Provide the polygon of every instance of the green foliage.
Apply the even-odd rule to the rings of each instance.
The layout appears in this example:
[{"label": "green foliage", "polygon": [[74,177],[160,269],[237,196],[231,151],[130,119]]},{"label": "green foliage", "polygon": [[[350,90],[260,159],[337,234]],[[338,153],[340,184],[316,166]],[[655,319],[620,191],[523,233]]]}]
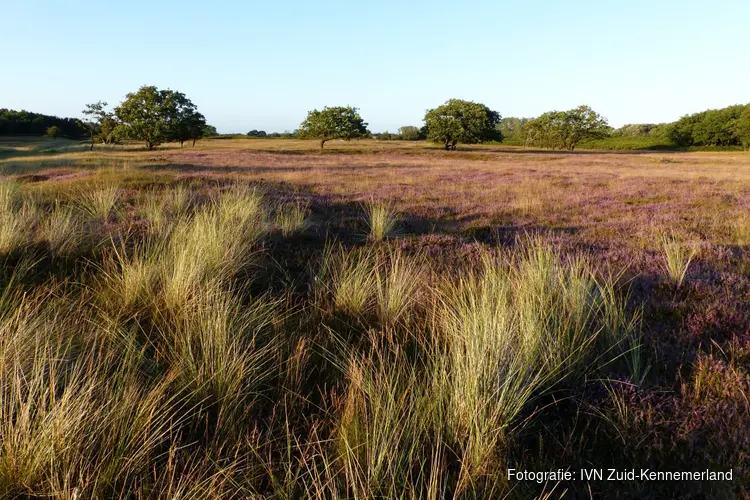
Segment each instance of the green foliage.
[{"label": "green foliage", "polygon": [[607,136],[609,132],[606,119],[601,116],[588,106],[583,105],[571,110],[565,111],[554,111],[545,113],[539,117],[529,121],[526,125],[526,145],[555,149],[563,149],[572,150],[584,140],[602,138]]},{"label": "green foliage", "polygon": [[181,93],[177,92],[172,92],[170,96],[175,107],[177,120],[172,125],[172,134],[170,139],[178,141],[181,145],[186,141],[191,140],[194,144],[196,140],[204,136],[204,131],[206,124],[205,117],[197,111],[197,107]]},{"label": "green foliage", "polygon": [[115,114],[120,122],[116,129],[128,138],[145,142],[149,150],[162,143],[175,140],[182,143],[186,140],[194,140],[202,136],[205,125],[205,119],[197,110],[196,106],[182,93],[170,90],[160,90],[153,86],[143,86],[137,92],[127,94],[125,101],[115,108]]},{"label": "green foliage", "polygon": [[458,143],[473,144],[494,140],[502,140],[502,137],[496,127],[501,118],[500,114],[479,103],[457,99],[451,99],[443,105],[427,111],[424,119],[427,130],[427,138],[435,142],[444,144],[445,150],[455,150]]},{"label": "green foliage", "polygon": [[247,136],[257,138],[264,138],[268,135],[265,131],[261,130],[257,130],[253,129],[246,134]]},{"label": "green foliage", "polygon": [[29,112],[24,110],[18,111],[2,108],[0,111],[0,135],[45,135],[48,129],[54,126],[60,131],[59,136],[63,136],[71,138],[78,138],[83,137],[84,131],[81,127],[78,120],[71,118],[64,118]]},{"label": "green foliage", "polygon": [[82,112],[87,118],[83,123],[84,128],[88,131],[91,141],[91,148],[93,149],[94,143],[98,141],[105,144],[113,144],[117,142],[116,131],[117,131],[118,121],[113,112],[106,111],[107,102],[99,101],[95,103],[87,104],[85,108]]},{"label": "green foliage", "polygon": [[627,124],[611,132],[611,136],[616,137],[638,137],[651,135],[654,132],[659,128],[664,126],[663,124],[659,125],[655,124]]},{"label": "green foliage", "polygon": [[375,134],[372,136],[378,140],[402,140],[403,138],[400,134],[392,133],[391,133],[387,131],[381,133]]},{"label": "green foliage", "polygon": [[424,138],[420,132],[419,128],[415,126],[404,126],[399,128],[399,134],[403,140],[412,141],[420,140]]},{"label": "green foliage", "polygon": [[503,142],[519,144],[523,144],[525,136],[525,126],[531,120],[527,118],[508,117],[500,120],[497,126],[497,128],[503,138]]},{"label": "green foliage", "polygon": [[750,150],[750,105],[744,107],[744,109],[738,118],[733,122],[733,133],[739,142],[745,150]]},{"label": "green foliage", "polygon": [[586,140],[581,142],[578,146],[584,149],[611,150],[627,151],[646,150],[675,150],[676,146],[667,138],[652,135],[636,136],[624,136],[612,135],[614,136]]},{"label": "green foliage", "polygon": [[325,107],[320,111],[316,109],[308,112],[308,116],[300,126],[299,133],[300,138],[312,138],[320,140],[321,150],[326,142],[333,139],[343,139],[348,141],[352,139],[367,137],[369,133],[367,126],[359,114],[357,108],[347,106],[345,107]]},{"label": "green foliage", "polygon": [[685,147],[694,146],[737,146],[741,144],[741,140],[737,133],[736,122],[740,119],[747,106],[737,105],[717,110],[709,110],[685,116],[670,126],[669,137],[676,145]]},{"label": "green foliage", "polygon": [[203,134],[202,132],[203,137],[211,137],[219,135],[215,126],[209,125],[204,125],[203,130]]},{"label": "green foliage", "polygon": [[46,135],[55,139],[61,135],[61,131],[58,126],[53,125],[46,130]]}]

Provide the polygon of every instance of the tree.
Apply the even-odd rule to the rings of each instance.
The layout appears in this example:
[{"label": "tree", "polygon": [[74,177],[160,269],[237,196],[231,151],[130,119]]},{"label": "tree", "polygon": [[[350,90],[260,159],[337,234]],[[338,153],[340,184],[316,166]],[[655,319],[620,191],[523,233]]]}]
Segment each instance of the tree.
[{"label": "tree", "polygon": [[268,135],[265,131],[261,130],[257,130],[253,129],[247,133],[247,136],[256,138],[264,138]]},{"label": "tree", "polygon": [[399,128],[399,133],[403,140],[415,141],[420,139],[420,131],[418,127],[414,126],[404,126]]},{"label": "tree", "polygon": [[483,104],[456,99],[451,99],[441,106],[427,111],[424,119],[427,129],[428,138],[433,141],[444,144],[445,150],[455,150],[457,143],[473,144],[493,140],[502,140],[502,135],[495,129],[501,118],[497,112],[491,110]]},{"label": "tree", "polygon": [[181,148],[186,140],[191,140],[194,147],[196,140],[202,137],[206,123],[205,117],[197,111],[197,107],[182,93],[173,91],[166,91],[166,97],[168,105],[172,110],[173,116],[168,139],[180,142]]},{"label": "tree", "polygon": [[204,125],[202,133],[202,137],[210,137],[219,135],[215,126],[209,125]]},{"label": "tree", "polygon": [[525,136],[525,127],[529,120],[528,118],[507,117],[501,119],[497,126],[497,128],[502,135],[504,141],[508,140],[509,142],[522,143]]},{"label": "tree", "polygon": [[192,139],[194,141],[202,135],[205,124],[205,119],[197,110],[196,106],[182,93],[170,90],[160,90],[153,86],[143,86],[137,92],[127,94],[125,100],[115,110],[115,114],[119,121],[117,131],[132,139],[146,142],[149,150],[162,143],[176,140],[182,142]]},{"label": "tree", "polygon": [[747,107],[743,105],[734,105],[726,108],[714,110],[707,110],[702,112],[684,116],[669,126],[668,137],[673,143],[679,146],[732,146],[741,144],[735,129],[737,121]]},{"label": "tree", "polygon": [[48,127],[46,131],[46,135],[55,139],[60,136],[61,132],[58,126],[53,125],[53,126]]},{"label": "tree", "polygon": [[84,129],[81,128],[80,121],[74,118],[64,118],[25,111],[25,110],[18,111],[2,108],[0,111],[0,135],[45,135],[50,127],[55,126],[58,128],[60,136],[76,139],[84,136]]},{"label": "tree", "polygon": [[545,148],[574,150],[577,145],[586,140],[606,137],[610,131],[606,119],[601,116],[588,106],[583,105],[571,110],[565,111],[554,111],[545,113],[539,117],[530,121],[525,124],[526,144]]},{"label": "tree", "polygon": [[92,150],[96,141],[106,144],[114,144],[116,141],[116,134],[118,121],[113,112],[106,110],[107,102],[99,101],[95,103],[87,104],[82,112],[87,117],[82,123],[84,128],[89,134],[91,142],[90,150]]},{"label": "tree", "polygon": [[334,139],[343,139],[348,141],[352,139],[366,137],[370,134],[367,128],[367,124],[360,116],[357,108],[348,106],[344,107],[324,107],[320,112],[316,109],[308,112],[308,116],[300,126],[299,133],[300,138],[312,138],[320,140],[320,146],[323,150],[325,142]]},{"label": "tree", "polygon": [[744,150],[750,150],[750,105],[747,105],[737,119],[733,122],[733,132],[738,141],[742,146]]}]

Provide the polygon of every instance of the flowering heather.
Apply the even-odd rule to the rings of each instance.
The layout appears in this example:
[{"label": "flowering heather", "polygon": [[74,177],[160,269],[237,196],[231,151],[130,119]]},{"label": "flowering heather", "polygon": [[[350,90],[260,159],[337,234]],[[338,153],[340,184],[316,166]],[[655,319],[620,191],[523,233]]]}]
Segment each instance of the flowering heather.
[{"label": "flowering heather", "polygon": [[[666,153],[648,153],[554,152],[482,145],[447,152],[416,142],[330,141],[322,153],[314,141],[258,140],[203,140],[194,148],[163,146],[150,153],[128,144],[89,154],[71,148],[36,156],[27,144],[0,160],[0,498],[533,498],[537,497],[740,498],[750,496],[750,254],[747,225],[750,210],[750,155],[738,153]],[[733,481],[563,481],[544,484],[508,479],[507,469],[536,472],[606,468],[664,471],[732,471]]]}]

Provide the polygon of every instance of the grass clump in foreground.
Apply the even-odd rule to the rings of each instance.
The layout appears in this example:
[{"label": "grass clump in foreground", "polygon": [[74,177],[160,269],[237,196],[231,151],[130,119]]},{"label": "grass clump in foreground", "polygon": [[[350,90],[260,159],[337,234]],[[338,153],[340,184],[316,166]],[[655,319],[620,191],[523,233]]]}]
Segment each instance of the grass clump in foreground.
[{"label": "grass clump in foreground", "polygon": [[30,223],[33,223],[33,216],[34,214],[33,205],[23,201],[18,185],[12,182],[4,182],[0,184],[0,254],[4,254],[9,253],[21,246],[26,239]]},{"label": "grass clump in foreground", "polygon": [[372,198],[365,206],[365,220],[369,233],[369,238],[374,241],[381,241],[395,234],[397,230],[399,221],[397,212],[392,202],[388,201],[376,201]]},{"label": "grass clump in foreground", "polygon": [[685,243],[673,235],[662,237],[662,248],[664,253],[665,265],[665,269],[669,278],[677,287],[681,286],[687,274],[690,264],[698,252],[698,246]]},{"label": "grass clump in foreground", "polygon": [[83,214],[93,220],[97,220],[103,222],[107,222],[116,206],[117,203],[120,198],[120,189],[116,186],[104,186],[96,188],[86,188],[78,190],[75,196],[76,203]]},{"label": "grass clump in foreground", "polygon": [[297,233],[303,232],[309,225],[308,215],[309,211],[309,206],[299,202],[294,204],[281,204],[276,208],[274,216],[274,223],[285,237]]}]

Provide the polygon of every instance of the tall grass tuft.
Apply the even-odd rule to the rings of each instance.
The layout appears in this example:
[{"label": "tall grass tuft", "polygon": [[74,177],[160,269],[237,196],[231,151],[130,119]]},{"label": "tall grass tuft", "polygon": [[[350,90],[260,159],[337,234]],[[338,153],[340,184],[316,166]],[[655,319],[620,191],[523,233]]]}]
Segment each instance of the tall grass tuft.
[{"label": "tall grass tuft", "polygon": [[[344,406],[337,428],[335,455],[343,471],[342,478],[347,490],[354,491],[354,498],[392,498],[403,497],[403,484],[409,484],[414,498],[429,490],[428,479],[423,472],[431,465],[429,446],[440,446],[439,436],[434,435],[434,400],[424,381],[425,377],[400,353],[388,353],[378,349],[365,357],[351,352],[342,358],[349,361],[346,370],[347,387]],[[439,466],[434,472],[439,474]]]},{"label": "tall grass tuft", "polygon": [[39,229],[41,238],[47,242],[53,253],[58,254],[64,254],[74,250],[79,247],[84,237],[80,222],[73,207],[68,207],[57,204],[52,211],[41,222]]},{"label": "tall grass tuft", "polygon": [[364,315],[372,308],[372,302],[377,285],[377,277],[374,270],[376,254],[373,249],[366,247],[347,252],[340,245],[336,250],[331,246],[327,246],[324,251],[319,271],[316,277],[316,292],[321,302],[330,301],[335,309],[353,315]]},{"label": "tall grass tuft", "polygon": [[382,324],[392,326],[403,321],[409,317],[414,307],[420,304],[425,294],[425,283],[426,273],[419,256],[413,257],[406,256],[399,249],[386,252],[379,252],[376,258],[375,304],[377,316]]},{"label": "tall grass tuft", "polygon": [[665,269],[670,280],[679,287],[682,285],[688,271],[690,264],[698,252],[698,246],[691,244],[687,244],[680,240],[674,235],[662,237],[662,249],[664,253],[665,263]]},{"label": "tall grass tuft", "polygon": [[117,186],[112,185],[98,188],[89,187],[78,190],[75,201],[82,213],[91,219],[106,222],[109,218],[115,208],[120,196],[120,191]]},{"label": "tall grass tuft", "polygon": [[241,303],[232,291],[208,291],[195,297],[172,318],[164,318],[163,326],[158,328],[158,338],[155,342],[157,359],[162,359],[178,377],[183,385],[190,388],[196,399],[202,405],[211,405],[216,413],[216,427],[230,429],[234,417],[242,417],[239,413],[254,399],[260,396],[262,384],[274,375],[275,346],[269,333],[274,321],[278,321],[281,316],[275,302],[262,298],[255,299],[250,303]]},{"label": "tall grass tuft", "polygon": [[29,231],[37,216],[37,207],[30,201],[23,201],[19,187],[15,182],[3,182],[0,186],[0,254],[9,253],[22,246],[29,236]]},{"label": "tall grass tuft", "polygon": [[148,222],[151,229],[157,233],[164,231],[167,227],[169,222],[182,216],[186,213],[192,202],[193,198],[192,191],[185,185],[179,184],[175,188],[162,190],[152,190],[146,193],[139,204],[139,212]]},{"label": "tall grass tuft", "polygon": [[398,214],[392,201],[376,201],[372,198],[365,206],[365,221],[368,227],[370,239],[374,241],[381,241],[395,234],[399,224]]},{"label": "tall grass tuft", "polygon": [[514,255],[485,252],[479,269],[444,284],[442,304],[438,314],[447,350],[436,371],[436,384],[448,408],[446,426],[463,455],[462,480],[471,482],[491,469],[498,459],[497,452],[507,445],[520,412],[539,394],[569,376],[585,369],[585,361],[605,322],[628,322],[623,318],[614,318],[625,311],[610,309],[610,303],[602,300],[601,285],[594,279],[591,266],[581,258],[564,261],[554,250],[536,240]]},{"label": "tall grass tuft", "polygon": [[280,229],[283,236],[287,236],[304,231],[309,225],[308,215],[309,211],[309,205],[299,203],[293,204],[279,205],[276,209],[274,216],[274,225]]}]

